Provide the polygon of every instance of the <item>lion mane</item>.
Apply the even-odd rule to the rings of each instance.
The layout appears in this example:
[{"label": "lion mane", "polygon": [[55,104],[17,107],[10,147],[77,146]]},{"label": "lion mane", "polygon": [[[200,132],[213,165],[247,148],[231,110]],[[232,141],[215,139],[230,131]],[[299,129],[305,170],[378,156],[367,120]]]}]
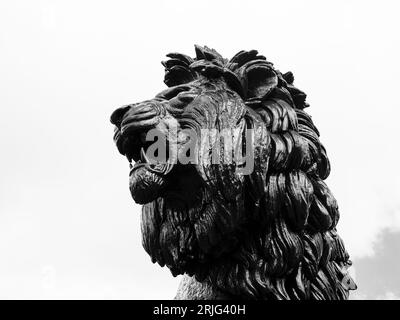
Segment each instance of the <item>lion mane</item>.
[{"label": "lion mane", "polygon": [[[319,133],[310,116],[303,110],[308,106],[305,93],[293,85],[294,79],[292,72],[282,73],[255,50],[238,52],[231,60],[225,59],[213,49],[195,46],[196,58],[178,53],[167,54],[168,60],[162,63],[166,71],[164,81],[169,88],[161,92],[153,99],[141,103],[128,105],[116,110],[110,118],[115,128],[114,139],[120,152],[130,160],[139,161],[139,148],[145,146],[139,135],[153,127],[169,127],[173,122],[177,129],[190,128],[198,132],[203,128],[238,128],[241,134],[238,138],[241,145],[252,143],[254,154],[254,171],[244,176],[234,170],[240,163],[210,163],[210,159],[199,154],[197,165],[176,165],[172,168],[158,170],[141,167],[130,174],[130,190],[136,202],[143,204],[141,222],[143,245],[153,261],[169,268],[174,276],[184,273],[193,287],[177,295],[181,298],[207,298],[214,297],[256,299],[347,299],[350,290],[356,287],[348,272],[351,262],[336,228],[339,218],[337,202],[324,181],[330,173],[330,166],[326,151],[319,139]],[[254,133],[253,141],[245,141],[242,134],[249,127]],[[206,287],[213,292],[205,296],[198,293]]]}]

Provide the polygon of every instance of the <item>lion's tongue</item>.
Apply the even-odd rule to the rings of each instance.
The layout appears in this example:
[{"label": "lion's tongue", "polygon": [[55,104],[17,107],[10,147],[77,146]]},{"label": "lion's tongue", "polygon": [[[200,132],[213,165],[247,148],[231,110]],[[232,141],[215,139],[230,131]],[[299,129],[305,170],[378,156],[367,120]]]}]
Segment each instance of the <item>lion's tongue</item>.
[{"label": "lion's tongue", "polygon": [[145,204],[154,200],[158,197],[161,191],[165,186],[165,180],[159,175],[155,173],[148,170],[145,165],[135,167],[131,172],[129,180],[131,194],[135,202],[139,204]]}]

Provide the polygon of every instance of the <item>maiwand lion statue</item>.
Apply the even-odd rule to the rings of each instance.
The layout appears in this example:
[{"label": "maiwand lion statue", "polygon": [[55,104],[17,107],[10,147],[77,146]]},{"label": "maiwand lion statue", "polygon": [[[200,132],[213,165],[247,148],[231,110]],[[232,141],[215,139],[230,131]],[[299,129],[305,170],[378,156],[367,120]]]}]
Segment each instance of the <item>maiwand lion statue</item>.
[{"label": "maiwand lion statue", "polygon": [[[196,58],[177,53],[168,54],[169,60],[162,62],[166,72],[164,82],[169,87],[150,100],[121,107],[112,114],[111,121],[115,126],[114,139],[120,153],[126,156],[130,164],[129,186],[134,201],[143,205],[141,220],[143,245],[153,262],[168,267],[174,276],[184,274],[176,299],[347,299],[349,294],[356,286],[348,272],[351,261],[336,230],[339,214],[337,202],[324,181],[330,173],[330,166],[325,149],[319,140],[319,132],[304,109],[308,106],[305,93],[293,85],[294,78],[291,71],[283,74],[255,50],[239,52],[229,61],[213,49],[195,46]],[[250,149],[252,153],[241,161],[227,157],[227,148],[223,149],[220,135],[209,135],[206,141],[192,138],[187,130],[200,134],[205,129],[218,133],[228,129],[238,150]],[[147,135],[154,129],[165,137],[166,161],[153,161],[147,151],[153,146]],[[183,163],[176,159],[187,154],[189,141],[194,148],[190,160]],[[238,171],[250,166],[250,172]],[[217,150],[216,163],[212,160]],[[176,152],[170,151],[173,144]]]}]

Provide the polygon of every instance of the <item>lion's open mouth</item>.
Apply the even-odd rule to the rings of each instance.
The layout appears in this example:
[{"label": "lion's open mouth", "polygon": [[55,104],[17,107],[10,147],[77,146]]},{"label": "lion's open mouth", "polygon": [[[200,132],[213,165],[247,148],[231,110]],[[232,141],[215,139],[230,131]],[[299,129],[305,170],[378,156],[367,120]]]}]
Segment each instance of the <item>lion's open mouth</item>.
[{"label": "lion's open mouth", "polygon": [[146,145],[140,148],[139,156],[136,160],[130,159],[130,164],[129,185],[131,194],[136,203],[141,204],[146,204],[160,197],[174,198],[182,200],[186,202],[190,202],[195,199],[201,186],[201,180],[196,168],[191,165],[184,165],[177,163],[172,163],[170,159],[164,162],[160,162],[156,163],[146,155]]},{"label": "lion's open mouth", "polygon": [[138,204],[145,204],[154,200],[158,197],[165,188],[167,184],[166,177],[171,171],[173,168],[173,164],[169,163],[153,163],[146,155],[145,147],[141,147],[140,152],[140,158],[136,160],[132,166],[132,158],[130,164],[131,169],[129,176],[129,184],[132,197]]},{"label": "lion's open mouth", "polygon": [[164,162],[156,163],[150,159],[149,158],[144,150],[143,146],[140,151],[140,159],[137,160],[133,166],[130,161],[131,171],[131,173],[136,170],[141,168],[142,167],[146,167],[149,171],[162,175],[166,175],[171,171],[174,166],[174,164],[168,161],[168,160]]}]

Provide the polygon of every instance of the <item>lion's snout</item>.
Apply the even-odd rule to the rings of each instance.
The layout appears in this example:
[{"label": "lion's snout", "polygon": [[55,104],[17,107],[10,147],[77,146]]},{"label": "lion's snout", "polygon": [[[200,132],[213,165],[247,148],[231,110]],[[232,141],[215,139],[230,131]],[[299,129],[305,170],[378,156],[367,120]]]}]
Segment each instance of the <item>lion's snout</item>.
[{"label": "lion's snout", "polygon": [[111,123],[115,125],[115,132],[114,139],[121,154],[127,156],[129,160],[138,160],[141,147],[144,147],[146,134],[150,129],[155,128],[160,121],[165,115],[166,111],[164,106],[156,101],[144,101],[144,102],[123,106],[115,110],[111,116]]}]

